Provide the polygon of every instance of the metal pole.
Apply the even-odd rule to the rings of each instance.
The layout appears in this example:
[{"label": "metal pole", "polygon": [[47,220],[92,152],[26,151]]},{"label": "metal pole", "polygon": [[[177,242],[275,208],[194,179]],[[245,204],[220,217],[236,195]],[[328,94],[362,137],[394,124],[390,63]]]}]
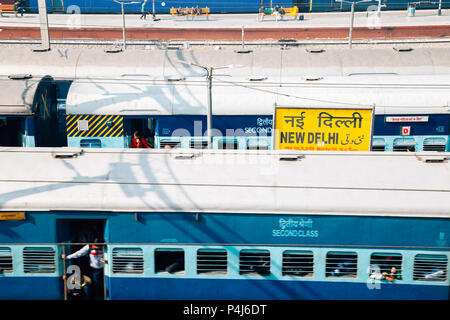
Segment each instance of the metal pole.
[{"label": "metal pole", "polygon": [[208,149],[212,149],[212,78],[213,68],[208,66],[207,71],[207,79],[208,99],[207,120],[207,133],[208,145]]},{"label": "metal pole", "polygon": [[125,25],[125,21],[124,8],[124,4],[122,1],[121,6],[122,13],[123,27],[123,48],[126,49],[126,42]]},{"label": "metal pole", "polygon": [[350,50],[352,47],[352,36],[353,32],[354,16],[354,10],[355,4],[356,3],[352,2],[351,7],[351,17],[350,26],[349,37],[349,41],[348,46]]},{"label": "metal pole", "polygon": [[244,24],[242,27],[242,47],[244,50]]},{"label": "metal pole", "polygon": [[441,10],[442,4],[442,0],[439,0],[438,15],[441,16]]},{"label": "metal pole", "polygon": [[377,16],[380,17],[381,13],[381,0],[378,0],[378,5]]},{"label": "metal pole", "polygon": [[152,11],[153,21],[155,18],[155,1],[153,0],[152,5]]},{"label": "metal pole", "polygon": [[41,39],[41,43],[42,49],[46,50],[50,50],[49,31],[48,24],[48,20],[46,4],[46,0],[38,0],[38,6],[40,23]]}]

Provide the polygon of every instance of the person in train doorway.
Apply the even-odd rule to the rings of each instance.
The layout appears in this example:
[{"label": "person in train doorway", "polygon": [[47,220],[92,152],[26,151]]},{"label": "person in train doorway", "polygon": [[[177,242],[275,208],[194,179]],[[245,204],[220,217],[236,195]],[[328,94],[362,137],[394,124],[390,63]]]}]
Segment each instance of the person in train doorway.
[{"label": "person in train doorway", "polygon": [[91,269],[90,275],[92,280],[92,290],[90,290],[89,297],[92,299],[101,299],[103,296],[103,274],[104,266],[106,262],[104,258],[103,247],[104,246],[93,243],[92,245],[88,244],[83,247],[79,250],[67,256],[64,253],[62,256],[63,259],[75,259],[89,254],[89,262]]},{"label": "person in train doorway", "polygon": [[141,11],[141,15],[140,19],[142,20],[142,19],[146,20],[146,15],[148,14],[147,7],[147,0],[144,0],[143,4],[142,2]]},{"label": "person in train doorway", "polygon": [[140,136],[139,131],[135,131],[131,142],[131,148],[151,148],[147,141]]},{"label": "person in train doorway", "polygon": [[[79,279],[74,278],[76,277],[69,278],[71,283],[70,284],[71,289],[68,289],[69,296],[69,300],[85,300],[90,298],[90,294],[91,292],[90,288],[92,284],[92,282],[91,278],[84,274],[82,275],[81,275]],[[67,275],[63,275],[63,280],[67,280]]]}]

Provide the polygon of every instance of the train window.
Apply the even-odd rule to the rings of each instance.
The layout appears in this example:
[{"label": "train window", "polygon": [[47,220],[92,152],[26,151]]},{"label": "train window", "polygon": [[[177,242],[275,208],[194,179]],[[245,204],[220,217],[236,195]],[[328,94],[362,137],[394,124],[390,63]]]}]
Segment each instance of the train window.
[{"label": "train window", "polygon": [[227,274],[227,254],[226,250],[222,249],[199,249],[197,252],[197,274],[203,274],[208,273],[206,274],[222,275]]},{"label": "train window", "polygon": [[167,146],[171,148],[180,148],[181,146],[181,142],[179,141],[173,141],[161,140],[160,143],[160,148],[163,149]]},{"label": "train window", "polygon": [[326,258],[326,277],[334,277],[357,278],[357,254],[354,252],[328,252]]},{"label": "train window", "polygon": [[240,251],[240,275],[261,275],[265,276],[270,275],[270,254],[269,250],[249,250],[245,249]]},{"label": "train window", "polygon": [[313,251],[284,251],[283,255],[282,270],[282,276],[289,276],[312,277],[313,275]]},{"label": "train window", "polygon": [[12,273],[13,271],[13,265],[11,249],[6,247],[0,247],[0,274],[8,273]]},{"label": "train window", "polygon": [[371,273],[370,277],[379,280],[386,280],[391,281],[398,280],[402,279],[402,255],[394,253],[372,253],[370,261],[370,267]]},{"label": "train window", "polygon": [[398,152],[405,152],[409,151],[410,152],[415,152],[415,142],[414,138],[398,138],[393,140],[393,151]]},{"label": "train window", "polygon": [[100,148],[102,147],[101,140],[99,139],[84,139],[80,140],[80,147],[85,148]]},{"label": "train window", "polygon": [[55,252],[54,248],[48,247],[25,247],[23,250],[23,255],[24,273],[53,273],[56,271]]},{"label": "train window", "polygon": [[381,138],[373,138],[372,147],[372,151],[385,151],[385,139]]},{"label": "train window", "polygon": [[263,140],[249,140],[248,142],[247,149],[250,150],[267,150],[269,149],[268,142]]},{"label": "train window", "polygon": [[448,259],[446,255],[435,255],[423,254],[419,254],[415,256],[414,263],[414,269],[413,278],[414,280],[429,281],[446,281],[447,277],[447,269]]},{"label": "train window", "polygon": [[423,151],[432,151],[445,152],[446,146],[446,140],[443,138],[427,138],[425,139],[424,140],[423,147]]},{"label": "train window", "polygon": [[222,139],[218,141],[218,149],[228,149],[226,150],[233,149],[238,149],[238,141],[234,139],[229,139],[231,140],[226,139]]},{"label": "train window", "polygon": [[114,248],[112,252],[112,265],[113,273],[124,274],[142,274],[144,270],[143,250],[139,248]]},{"label": "train window", "polygon": [[190,143],[190,148],[195,149],[206,149],[208,146],[208,141],[201,141],[191,140]]},{"label": "train window", "polygon": [[171,274],[174,273],[184,273],[185,269],[184,251],[181,249],[155,249],[155,273],[167,272]]}]

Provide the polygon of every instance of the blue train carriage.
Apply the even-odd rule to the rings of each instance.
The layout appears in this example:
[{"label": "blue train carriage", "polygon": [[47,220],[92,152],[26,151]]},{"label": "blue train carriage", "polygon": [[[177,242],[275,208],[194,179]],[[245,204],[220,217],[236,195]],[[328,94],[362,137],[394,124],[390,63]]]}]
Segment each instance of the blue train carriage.
[{"label": "blue train carriage", "polygon": [[23,74],[13,75],[0,77],[0,119],[2,128],[0,146],[29,147],[38,147],[61,146],[65,144],[65,131],[60,131],[59,120],[60,116],[57,111],[57,96],[55,83],[50,76],[40,77],[35,78],[30,75]]},{"label": "blue train carriage", "polygon": [[[240,0],[219,0],[213,1],[205,0],[176,2],[176,1],[155,0],[155,12],[159,14],[163,13],[168,14],[171,7],[178,8],[179,4],[185,7],[194,8],[198,3],[200,7],[209,7],[213,13],[256,13],[263,2],[264,7],[273,7],[278,4],[284,7],[290,7],[297,6],[301,12],[318,12],[341,11],[350,11],[350,3],[333,0],[266,0],[260,1],[248,0],[244,1]],[[48,12],[53,13],[121,13],[121,6],[111,0],[46,0]],[[381,0],[382,10],[406,10],[409,1],[402,0]],[[358,3],[354,6],[356,11],[365,11],[370,6],[378,6],[378,1],[370,1],[372,2]],[[136,13],[140,12],[142,2],[129,4],[124,7],[126,13]],[[428,9],[437,8],[438,1],[422,1],[418,8]],[[29,0],[27,6],[32,13],[38,13],[38,0]],[[152,12],[152,1],[148,0],[148,10]],[[448,8],[449,4],[444,1],[441,8]]]},{"label": "blue train carriage", "polygon": [[[397,153],[349,152],[246,151],[236,156],[235,152],[226,150],[122,150],[41,148],[37,149],[2,148],[0,172],[0,299],[65,299],[62,276],[71,263],[61,260],[60,255],[74,252],[82,244],[96,240],[105,244],[104,299],[442,299],[449,300],[450,172],[449,153]],[[83,266],[83,261],[73,261],[74,265]]]},{"label": "blue train carriage", "polygon": [[[272,135],[274,104],[304,107],[343,108],[363,106],[375,108],[373,151],[450,151],[449,127],[450,119],[448,80],[447,75],[420,76],[416,75],[356,74],[346,76],[312,77],[295,78],[289,75],[282,78],[282,88],[276,76],[248,78],[236,77],[216,77],[213,82],[212,107],[213,149],[272,149]],[[134,131],[146,132],[156,148],[172,147],[191,148],[207,148],[206,126],[207,120],[207,101],[208,93],[202,77],[183,77],[178,79],[152,80],[133,79],[88,81],[82,80],[74,81],[69,90],[66,101],[68,145],[74,147],[126,147]]]}]

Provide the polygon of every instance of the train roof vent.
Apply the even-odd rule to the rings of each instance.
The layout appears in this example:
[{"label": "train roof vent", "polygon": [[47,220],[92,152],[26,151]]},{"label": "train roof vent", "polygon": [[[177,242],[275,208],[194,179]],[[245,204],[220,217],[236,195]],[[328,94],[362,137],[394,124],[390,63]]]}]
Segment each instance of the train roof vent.
[{"label": "train roof vent", "polygon": [[302,77],[302,80],[309,81],[318,81],[323,80],[323,77],[317,76],[305,76],[307,77]]},{"label": "train roof vent", "polygon": [[393,49],[398,52],[410,52],[414,50],[413,48],[409,47],[394,47]]},{"label": "train roof vent", "polygon": [[24,273],[53,273],[56,271],[55,252],[54,248],[50,247],[25,247],[23,250],[23,257]]},{"label": "train roof vent", "polygon": [[238,49],[240,50],[235,50],[235,53],[242,54],[246,54],[254,52],[252,51],[254,50],[246,49]]},{"label": "train roof vent", "polygon": [[264,81],[268,79],[267,77],[261,76],[251,76],[246,79],[249,81]]},{"label": "train roof vent", "polygon": [[113,273],[118,274],[142,274],[144,271],[144,265],[143,250],[140,248],[114,248],[112,252],[112,265]]},{"label": "train roof vent", "polygon": [[353,278],[357,277],[357,252],[328,252],[326,258],[326,277]]},{"label": "train roof vent", "polygon": [[222,275],[227,274],[227,253],[225,249],[199,249],[197,252],[197,273],[201,274]]},{"label": "train roof vent", "polygon": [[0,247],[0,274],[5,273],[12,273],[13,271],[13,263],[11,249],[7,247]]},{"label": "train roof vent", "polygon": [[398,73],[392,72],[361,72],[359,73],[350,73],[346,75],[349,76],[368,76],[373,75],[371,76],[381,75],[385,76],[386,75],[399,75]]},{"label": "train roof vent", "polygon": [[417,254],[415,257],[414,262],[413,280],[426,281],[446,281],[447,277],[447,269],[448,259],[446,255]]},{"label": "train roof vent", "polygon": [[259,275],[266,276],[270,275],[270,251],[268,250],[246,249],[240,250],[240,259],[239,270],[241,275]]},{"label": "train roof vent", "polygon": [[305,50],[309,53],[322,53],[326,51],[325,49],[307,49]]},{"label": "train roof vent", "polygon": [[187,80],[186,79],[185,77],[171,76],[165,76],[164,79],[169,82],[174,82]]},{"label": "train roof vent", "polygon": [[106,49],[105,52],[108,53],[118,53],[123,52],[123,49],[121,48],[114,48],[110,49]]},{"label": "train roof vent", "polygon": [[298,251],[290,250],[288,251],[284,251],[283,255],[282,266],[282,275],[284,276],[313,277],[313,251]]},{"label": "train roof vent", "polygon": [[280,155],[279,156],[279,160],[282,161],[296,161],[300,160],[304,158],[304,155],[286,154],[282,154]]},{"label": "train roof vent", "polygon": [[30,74],[12,74],[8,76],[9,79],[14,80],[23,80],[32,78],[32,75]]}]

